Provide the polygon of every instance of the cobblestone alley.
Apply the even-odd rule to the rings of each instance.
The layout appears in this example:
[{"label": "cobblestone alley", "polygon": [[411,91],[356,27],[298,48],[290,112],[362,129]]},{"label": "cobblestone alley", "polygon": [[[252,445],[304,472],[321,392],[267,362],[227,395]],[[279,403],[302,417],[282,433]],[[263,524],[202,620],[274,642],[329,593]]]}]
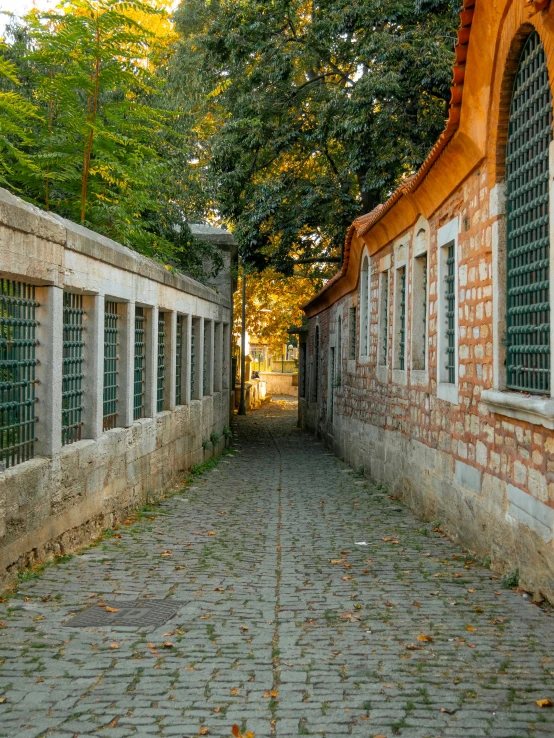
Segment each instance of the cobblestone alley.
[{"label": "cobblestone alley", "polygon": [[14,597],[0,604],[0,735],[9,738],[100,736],[107,738],[208,735],[229,738],[234,723],[260,737],[305,735],[382,737],[491,736],[506,738],[554,735],[554,709],[538,707],[536,700],[554,699],[553,619],[469,558],[462,551],[327,452],[320,443],[296,430],[294,406],[273,405],[239,420],[233,451],[212,470],[196,478],[182,491],[102,543],[22,584]]}]

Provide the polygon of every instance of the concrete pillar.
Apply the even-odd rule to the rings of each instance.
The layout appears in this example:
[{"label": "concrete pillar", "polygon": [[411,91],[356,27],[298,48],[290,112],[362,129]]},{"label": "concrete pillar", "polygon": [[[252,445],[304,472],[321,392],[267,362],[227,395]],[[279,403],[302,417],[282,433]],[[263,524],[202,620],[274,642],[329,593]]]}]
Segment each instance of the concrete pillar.
[{"label": "concrete pillar", "polygon": [[153,307],[144,310],[146,318],[145,325],[145,397],[143,417],[155,417],[157,410],[157,372],[158,330],[158,307]]},{"label": "concrete pillar", "polygon": [[60,452],[62,447],[62,385],[63,363],[63,289],[53,286],[36,288],[36,299],[41,305],[37,308],[36,317],[39,324],[36,332],[38,343],[36,350],[38,384],[36,394],[38,401],[36,412],[37,418],[35,452],[37,456],[51,457]]},{"label": "concrete pillar", "polygon": [[104,296],[96,295],[83,295],[83,309],[85,313],[83,320],[84,331],[83,370],[84,375],[83,384],[83,418],[82,438],[95,439],[103,434],[103,382],[104,360],[104,323],[105,301]]},{"label": "concrete pillar", "polygon": [[177,317],[176,311],[165,311],[165,348],[164,371],[164,410],[173,410],[176,406],[176,365]]},{"label": "concrete pillar", "polygon": [[118,387],[117,410],[117,427],[129,427],[133,422],[134,380],[134,350],[135,328],[135,302],[123,303],[119,306],[120,314],[120,320],[118,321],[119,337],[118,364]]}]

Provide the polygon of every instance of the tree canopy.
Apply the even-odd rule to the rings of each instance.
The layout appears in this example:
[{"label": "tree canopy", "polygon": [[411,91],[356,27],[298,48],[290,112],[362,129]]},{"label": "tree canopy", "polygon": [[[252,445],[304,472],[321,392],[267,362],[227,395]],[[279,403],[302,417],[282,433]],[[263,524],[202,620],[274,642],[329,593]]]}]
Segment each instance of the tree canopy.
[{"label": "tree canopy", "polygon": [[0,52],[0,182],[32,202],[94,229],[142,253],[202,278],[202,257],[208,254],[218,260],[214,249],[193,241],[186,222],[200,215],[183,184],[187,167],[187,140],[182,130],[179,112],[171,103],[166,72],[177,39],[167,11],[169,0],[65,0],[52,12],[30,11],[22,24],[12,23]]},{"label": "tree canopy", "polygon": [[183,103],[194,122],[198,164],[207,174],[206,187],[221,217],[233,224],[244,257],[261,269],[268,264],[290,275],[297,264],[339,259],[346,229],[353,218],[373,208],[420,165],[445,125],[460,0],[239,0],[184,0],[176,13],[176,25],[181,37],[173,64],[173,79],[180,85]]}]

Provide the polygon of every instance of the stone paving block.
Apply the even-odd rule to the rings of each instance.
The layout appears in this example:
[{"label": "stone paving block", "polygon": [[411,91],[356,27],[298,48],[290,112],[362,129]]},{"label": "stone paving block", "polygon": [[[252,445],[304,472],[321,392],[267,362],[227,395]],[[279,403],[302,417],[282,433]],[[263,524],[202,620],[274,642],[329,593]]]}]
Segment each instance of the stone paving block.
[{"label": "stone paving block", "polygon": [[[0,738],[44,738],[36,729],[46,725],[48,738],[96,735],[115,738],[196,738],[202,725],[209,726],[211,738],[230,738],[232,723],[243,724],[259,738],[288,738],[309,733],[327,738],[382,735],[409,738],[527,738],[554,735],[554,711],[539,710],[536,699],[554,698],[553,619],[513,591],[501,589],[497,579],[470,556],[324,450],[321,444],[298,430],[293,410],[272,405],[238,420],[234,450],[214,471],[198,476],[152,511],[67,563],[46,569],[40,578],[21,584],[15,596],[0,605],[1,634],[0,668]],[[71,615],[90,607],[149,598],[185,602],[163,626],[152,628],[69,627]]]}]

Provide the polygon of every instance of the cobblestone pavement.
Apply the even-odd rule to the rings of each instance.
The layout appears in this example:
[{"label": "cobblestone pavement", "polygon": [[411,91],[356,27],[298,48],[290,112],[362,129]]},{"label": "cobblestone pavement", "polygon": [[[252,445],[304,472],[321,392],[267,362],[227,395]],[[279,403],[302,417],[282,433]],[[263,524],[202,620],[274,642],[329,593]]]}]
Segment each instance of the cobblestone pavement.
[{"label": "cobblestone pavement", "polygon": [[[15,738],[95,736],[110,738],[207,735],[228,738],[235,723],[259,737],[304,735],[381,737],[490,736],[504,738],[554,735],[554,709],[537,707],[536,700],[554,698],[553,619],[514,591],[502,589],[489,570],[468,560],[461,550],[326,452],[319,443],[296,429],[293,406],[281,403],[239,419],[235,450],[212,470],[193,480],[184,490],[104,542],[22,584],[15,597],[0,604],[0,735]],[[72,627],[71,616],[89,607],[85,614],[117,619],[137,598],[144,604],[173,604],[175,614],[162,625],[152,625],[155,609],[128,610],[126,627]],[[99,602],[119,612],[110,614]]]}]

